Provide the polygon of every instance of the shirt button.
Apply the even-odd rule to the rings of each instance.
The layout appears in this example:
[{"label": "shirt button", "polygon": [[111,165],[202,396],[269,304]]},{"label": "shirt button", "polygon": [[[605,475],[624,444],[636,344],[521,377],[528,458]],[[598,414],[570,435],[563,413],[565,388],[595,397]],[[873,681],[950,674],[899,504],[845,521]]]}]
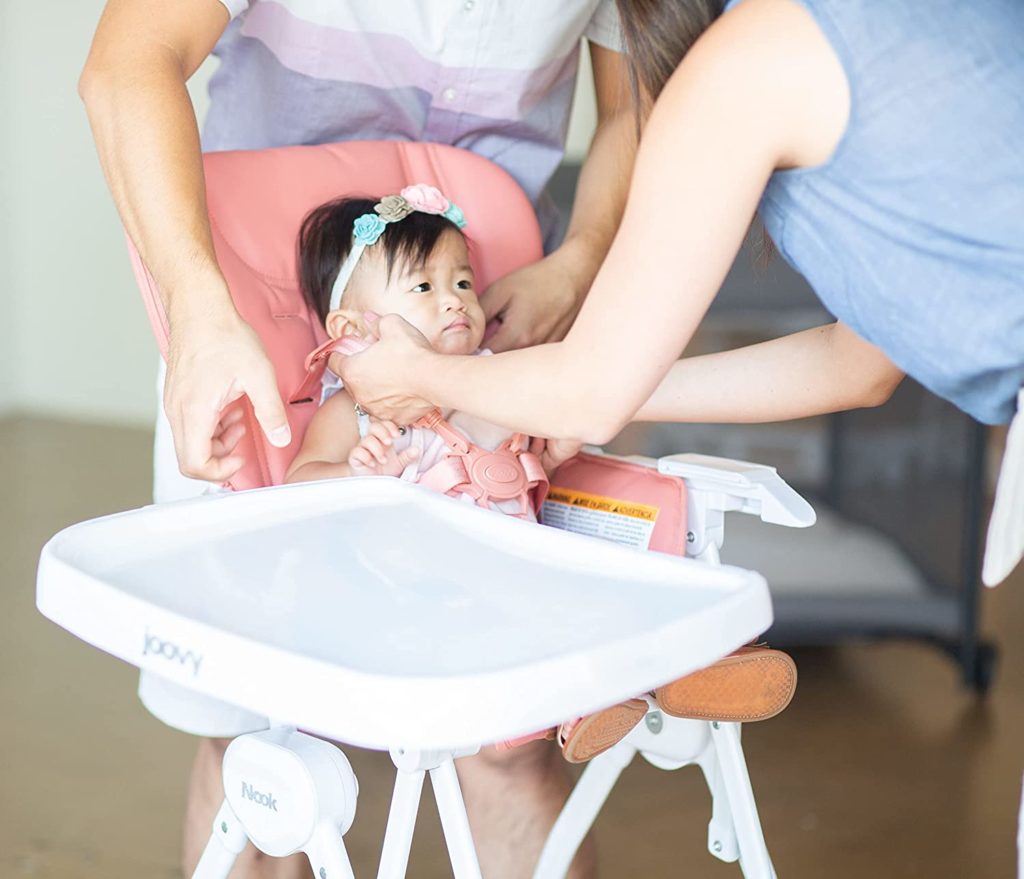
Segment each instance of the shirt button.
[{"label": "shirt button", "polygon": [[446,88],[442,94],[443,99],[450,104],[456,100],[457,95],[456,91],[452,88]]},{"label": "shirt button", "polygon": [[475,6],[475,0],[465,0],[463,8],[467,11],[471,11]]}]

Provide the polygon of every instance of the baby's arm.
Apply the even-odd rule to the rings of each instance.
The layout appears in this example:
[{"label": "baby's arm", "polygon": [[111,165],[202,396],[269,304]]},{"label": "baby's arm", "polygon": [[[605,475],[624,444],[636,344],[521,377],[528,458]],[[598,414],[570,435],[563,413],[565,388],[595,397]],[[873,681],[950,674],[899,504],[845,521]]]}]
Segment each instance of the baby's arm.
[{"label": "baby's arm", "polygon": [[374,421],[366,438],[359,436],[358,421],[351,397],[343,390],[338,392],[322,405],[313,418],[308,428],[301,448],[289,468],[285,478],[285,483],[368,475],[400,475],[406,466],[417,458],[418,449],[411,448],[399,453],[394,452],[393,442],[400,432],[397,426],[387,421]]}]

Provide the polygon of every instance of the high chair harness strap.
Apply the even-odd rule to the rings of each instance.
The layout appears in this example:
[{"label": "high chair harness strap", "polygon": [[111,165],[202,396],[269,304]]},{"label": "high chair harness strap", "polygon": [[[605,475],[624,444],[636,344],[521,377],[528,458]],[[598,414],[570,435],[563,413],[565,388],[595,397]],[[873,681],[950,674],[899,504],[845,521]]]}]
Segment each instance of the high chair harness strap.
[{"label": "high chair harness strap", "polygon": [[528,450],[526,435],[517,432],[492,452],[473,443],[452,427],[437,409],[415,422],[414,426],[432,430],[442,438],[449,451],[438,463],[420,476],[418,483],[450,496],[465,494],[473,498],[478,505],[485,506],[494,501],[518,500],[520,505],[519,515],[525,517],[539,509],[547,492],[548,479],[537,456]]},{"label": "high chair harness strap", "polygon": [[306,374],[298,389],[289,397],[289,404],[294,405],[306,403],[318,403],[320,398],[321,384],[322,377],[327,367],[328,357],[340,349],[347,339],[343,337],[336,339],[330,339],[311,352],[307,357],[304,364]]},{"label": "high chair harness strap", "polygon": [[[519,499],[521,509],[519,515],[527,517],[531,510],[538,512],[547,493],[548,479],[538,458],[527,449],[527,436],[518,432],[492,452],[477,446],[448,424],[439,410],[435,410],[412,425],[434,431],[441,437],[449,451],[437,464],[419,476],[418,483],[450,496],[469,495],[482,507],[494,501]],[[305,362],[306,377],[289,400],[292,405],[319,401],[321,381],[329,357],[350,340],[343,338],[329,340],[310,353]]]}]

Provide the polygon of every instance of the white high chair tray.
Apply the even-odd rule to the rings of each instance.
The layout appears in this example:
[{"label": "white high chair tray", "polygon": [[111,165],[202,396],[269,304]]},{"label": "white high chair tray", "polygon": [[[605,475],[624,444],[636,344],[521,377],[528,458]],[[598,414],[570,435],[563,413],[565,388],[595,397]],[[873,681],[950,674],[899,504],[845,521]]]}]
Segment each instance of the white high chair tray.
[{"label": "white high chair tray", "polygon": [[769,628],[772,617],[766,582],[754,572],[635,550],[474,508],[406,483],[380,477],[308,483],[152,506],[79,524],[60,532],[44,546],[38,574],[37,601],[41,613],[79,637],[120,658],[201,692],[322,735],[370,748],[455,748],[491,742],[544,727],[644,691],[710,663]]}]

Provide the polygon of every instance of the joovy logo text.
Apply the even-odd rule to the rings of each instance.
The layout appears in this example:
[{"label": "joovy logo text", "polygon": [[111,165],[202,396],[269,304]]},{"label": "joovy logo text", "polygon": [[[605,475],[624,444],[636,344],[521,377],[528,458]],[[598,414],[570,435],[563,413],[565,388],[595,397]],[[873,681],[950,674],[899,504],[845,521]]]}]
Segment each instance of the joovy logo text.
[{"label": "joovy logo text", "polygon": [[158,655],[169,661],[178,663],[183,666],[191,668],[193,676],[198,675],[203,656],[194,653],[190,650],[184,650],[176,644],[162,639],[150,633],[147,628],[145,634],[143,655]]},{"label": "joovy logo text", "polygon": [[242,785],[242,796],[256,803],[274,811],[278,811],[276,800],[270,793],[265,794],[255,789],[243,780]]}]

